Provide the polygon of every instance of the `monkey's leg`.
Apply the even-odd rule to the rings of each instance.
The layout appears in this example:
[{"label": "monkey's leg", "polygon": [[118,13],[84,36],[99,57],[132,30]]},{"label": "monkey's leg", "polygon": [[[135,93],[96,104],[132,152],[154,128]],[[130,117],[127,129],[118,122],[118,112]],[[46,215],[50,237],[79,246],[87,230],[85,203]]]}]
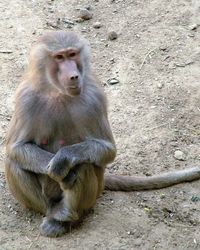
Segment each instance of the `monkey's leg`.
[{"label": "monkey's leg", "polygon": [[60,236],[65,233],[68,232],[71,226],[71,222],[75,220],[77,218],[77,214],[76,213],[76,218],[75,217],[71,211],[65,203],[63,198],[60,199],[62,200],[50,199],[48,197],[48,206],[46,214],[46,218],[45,216],[42,223],[40,226],[40,232],[43,236],[50,237],[56,237]]},{"label": "monkey's leg", "polygon": [[10,160],[7,160],[6,165],[6,172],[7,182],[11,191],[16,199],[21,203],[24,207],[32,209],[43,214],[45,214],[47,205],[46,201],[43,195],[42,196],[42,191],[40,183],[37,174],[24,170],[15,162]]},{"label": "monkey's leg", "polygon": [[99,169],[96,174],[95,167],[91,164],[82,164],[79,166],[77,166],[75,173],[72,174],[76,176],[73,186],[69,187],[69,182],[68,184],[69,177],[65,178],[60,184],[60,186],[63,191],[63,198],[60,202],[52,211],[52,217],[59,221],[65,221],[74,222],[78,220],[82,215],[84,213],[94,206],[97,198],[101,192],[103,187],[103,170],[101,174]]},{"label": "monkey's leg", "polygon": [[69,222],[74,222],[78,220],[79,219],[79,215],[77,209],[77,204],[79,200],[79,194],[77,195],[73,189],[70,189],[63,191],[63,197],[61,201],[54,206],[48,214],[48,218],[52,218],[58,221]]},{"label": "monkey's leg", "polygon": [[100,196],[104,189],[104,178],[105,168],[103,167],[95,166],[94,169],[94,171],[98,181],[98,187],[97,198]]},{"label": "monkey's leg", "polygon": [[[6,167],[6,172],[7,182],[11,191],[16,199],[21,203],[24,207],[32,209],[45,215],[49,209],[53,200],[48,197],[49,196],[44,194],[43,185],[44,177],[28,171],[21,169],[17,163],[13,161],[7,160]],[[51,237],[55,237],[63,234],[68,231],[69,226],[65,223],[59,222],[53,219],[48,219],[45,217],[40,227],[40,231],[42,235]],[[50,185],[49,186],[49,191],[53,189],[59,191]],[[54,199],[54,203],[55,201],[57,199]]]},{"label": "monkey's leg", "polygon": [[55,237],[60,236],[65,233],[69,230],[70,224],[66,222],[59,221],[53,217],[53,214],[57,211],[58,211],[63,208],[60,204],[62,203],[62,199],[63,197],[61,188],[60,190],[60,186],[57,182],[50,178],[46,175],[41,175],[40,174],[39,179],[41,186],[42,191],[41,191],[45,199],[47,204],[46,211],[45,213],[46,217],[44,217],[42,222],[40,226],[40,232],[43,236],[50,237]]},{"label": "monkey's leg", "polygon": [[40,231],[42,235],[50,237],[56,237],[61,235],[69,231],[70,227],[76,224],[89,209],[94,206],[97,198],[102,191],[103,185],[103,176],[104,170],[100,168],[96,169],[97,168],[90,164],[83,164],[78,166],[77,171],[72,173],[65,179],[60,183],[60,187],[63,192],[61,201],[58,201],[48,208],[47,214],[42,223],[40,227]]},{"label": "monkey's leg", "polygon": [[[46,216],[43,221],[40,227],[40,231],[42,235],[50,237],[56,237],[68,232],[71,226],[75,225],[76,222],[81,220],[84,213],[85,214],[89,209],[93,207],[96,202],[96,200],[102,191],[103,189],[103,181],[104,169],[99,167],[94,166],[90,164],[82,164],[76,168],[76,172],[70,172],[69,176],[68,176],[60,183],[60,187],[63,191],[62,195],[62,199],[53,202],[48,208]],[[53,183],[50,184],[49,179],[47,187],[46,194],[49,199],[54,190],[55,194],[56,187],[53,187]],[[53,201],[52,197],[50,200]]]},{"label": "monkey's leg", "polygon": [[77,176],[78,166],[75,172],[73,168],[64,179],[62,182],[64,186],[64,189],[62,188],[61,190],[61,184],[60,184],[47,176],[45,176],[41,177],[41,181],[43,188],[43,192],[47,200],[49,205],[47,209],[47,213],[46,214],[47,218],[52,218],[59,221],[74,221],[78,219],[78,217],[77,213],[70,209],[68,202],[66,204],[66,200],[62,197],[64,197],[63,190],[67,190],[71,190],[73,186],[77,179]]},{"label": "monkey's leg", "polygon": [[59,184],[59,186],[62,190],[62,199],[50,209],[48,214],[48,218],[53,218],[58,221],[64,221],[73,222],[78,220],[79,216],[77,210],[78,203],[80,198],[80,191],[78,190],[80,185],[80,176],[84,176],[82,164],[76,166],[76,168],[70,170],[68,174]]}]

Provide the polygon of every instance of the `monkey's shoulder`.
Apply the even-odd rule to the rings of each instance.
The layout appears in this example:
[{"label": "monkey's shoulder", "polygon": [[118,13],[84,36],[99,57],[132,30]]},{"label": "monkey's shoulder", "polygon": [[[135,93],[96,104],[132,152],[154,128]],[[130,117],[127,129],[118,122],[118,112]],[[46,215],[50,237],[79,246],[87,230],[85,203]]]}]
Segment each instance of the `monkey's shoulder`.
[{"label": "monkey's shoulder", "polygon": [[44,98],[41,98],[41,94],[40,94],[36,91],[35,91],[28,87],[24,87],[17,91],[15,101],[16,102],[15,107],[15,112],[18,113],[23,120],[23,116],[25,116],[25,119],[30,119],[35,117],[35,115],[40,114],[43,110],[46,100],[45,102]]},{"label": "monkey's shoulder", "polygon": [[83,102],[85,102],[86,107],[97,112],[107,112],[107,99],[105,94],[103,90],[99,85],[95,84],[87,84],[83,94]]}]

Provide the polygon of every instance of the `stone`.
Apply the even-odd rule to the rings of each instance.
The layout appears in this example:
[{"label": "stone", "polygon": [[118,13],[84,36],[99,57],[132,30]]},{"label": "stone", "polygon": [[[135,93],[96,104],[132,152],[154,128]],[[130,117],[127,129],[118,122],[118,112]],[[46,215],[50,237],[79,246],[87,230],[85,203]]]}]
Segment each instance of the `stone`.
[{"label": "stone", "polygon": [[181,151],[180,150],[176,150],[174,153],[174,158],[181,161],[184,161],[186,158],[185,154]]}]

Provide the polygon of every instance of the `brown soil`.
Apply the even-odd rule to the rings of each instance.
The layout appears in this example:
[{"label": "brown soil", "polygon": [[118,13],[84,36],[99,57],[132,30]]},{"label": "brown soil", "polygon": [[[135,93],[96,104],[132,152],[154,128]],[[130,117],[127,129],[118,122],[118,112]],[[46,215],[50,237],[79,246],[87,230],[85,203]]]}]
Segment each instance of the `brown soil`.
[{"label": "brown soil", "polygon": [[[44,30],[57,29],[74,30],[83,34],[91,42],[93,67],[105,88],[109,101],[109,115],[118,150],[118,155],[114,163],[108,168],[108,172],[129,175],[150,175],[161,172],[193,166],[199,166],[200,156],[200,68],[200,5],[199,0],[112,0],[96,0],[80,1],[58,0],[54,1],[14,0],[6,1],[0,0],[1,20],[0,60],[1,73],[0,96],[1,103],[0,118],[1,122],[0,133],[0,161],[0,250],[11,249],[110,249],[114,250],[141,249],[200,249],[200,219],[199,212],[200,182],[186,183],[157,191],[124,193],[120,192],[105,192],[99,199],[93,211],[78,228],[60,238],[54,239],[45,238],[39,235],[38,227],[41,221],[41,216],[29,211],[22,209],[12,197],[5,183],[3,160],[5,156],[5,135],[13,109],[13,96],[27,63],[27,56],[31,45]],[[69,24],[68,20],[73,21],[79,16],[77,8],[90,5],[93,16],[91,20],[80,23]],[[181,161],[174,158],[175,150],[181,150],[185,155],[186,159]],[[108,34],[111,30],[117,32],[118,38],[112,41],[108,41]],[[107,85],[107,80],[114,77],[120,81],[117,85]],[[92,25],[97,21],[101,22],[102,28],[96,29]],[[193,196],[197,196],[196,202],[191,200]]]}]

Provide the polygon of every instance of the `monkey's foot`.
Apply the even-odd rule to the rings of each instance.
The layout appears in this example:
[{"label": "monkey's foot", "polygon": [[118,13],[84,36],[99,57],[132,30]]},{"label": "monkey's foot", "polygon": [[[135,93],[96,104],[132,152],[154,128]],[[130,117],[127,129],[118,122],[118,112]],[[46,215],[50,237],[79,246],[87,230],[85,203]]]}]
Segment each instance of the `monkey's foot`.
[{"label": "monkey's foot", "polygon": [[63,199],[52,207],[51,208],[48,212],[47,215],[47,217],[52,217],[50,218],[57,220],[55,221],[64,222],[73,222],[78,220],[79,219],[79,215],[78,215],[77,211],[69,207],[67,202],[65,198],[65,196]]},{"label": "monkey's foot", "polygon": [[79,218],[78,213],[75,211],[71,211],[66,207],[58,207],[57,211],[55,208],[51,215],[54,219],[58,221],[69,222],[77,221]]},{"label": "monkey's foot", "polygon": [[70,223],[62,222],[57,221],[51,218],[44,217],[42,224],[40,226],[40,231],[41,235],[48,237],[58,237],[62,235],[67,232],[69,232],[70,228]]}]

